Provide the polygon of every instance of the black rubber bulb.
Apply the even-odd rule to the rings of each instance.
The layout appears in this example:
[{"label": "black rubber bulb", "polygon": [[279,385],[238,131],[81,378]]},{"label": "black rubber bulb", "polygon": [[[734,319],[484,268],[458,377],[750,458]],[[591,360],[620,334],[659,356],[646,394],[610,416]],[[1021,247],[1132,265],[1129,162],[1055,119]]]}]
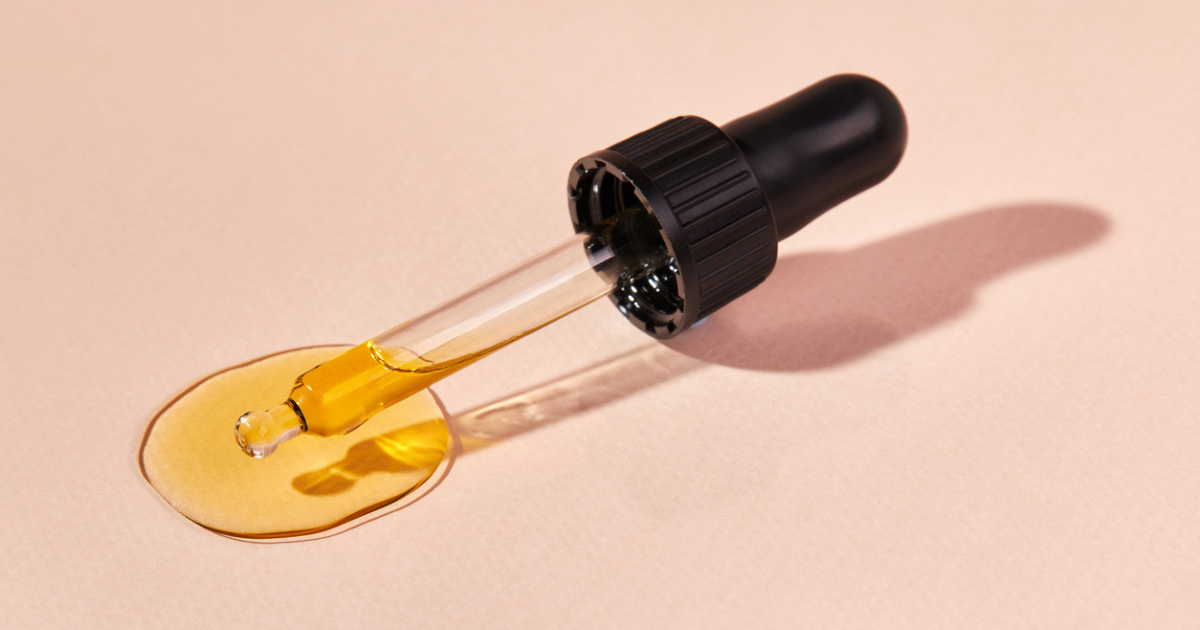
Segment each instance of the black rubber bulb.
[{"label": "black rubber bulb", "polygon": [[[778,240],[791,235],[834,206],[885,179],[898,165],[907,142],[906,116],[896,98],[883,84],[862,75],[838,75],[824,80],[778,102],[719,127],[694,115],[675,118],[577,161],[569,178],[570,211],[577,232],[607,221],[616,225],[615,238],[667,249],[671,263],[619,286],[612,298],[627,317],[646,332],[662,339],[674,336],[760,283],[775,266]],[[647,254],[647,259],[665,259]]]},{"label": "black rubber bulb", "polygon": [[780,239],[790,236],[829,209],[884,180],[898,165],[906,147],[907,129],[904,113],[898,101],[888,88],[873,79],[856,75],[839,75],[824,80],[776,103],[728,123],[721,128],[740,148],[755,175],[771,209]]}]

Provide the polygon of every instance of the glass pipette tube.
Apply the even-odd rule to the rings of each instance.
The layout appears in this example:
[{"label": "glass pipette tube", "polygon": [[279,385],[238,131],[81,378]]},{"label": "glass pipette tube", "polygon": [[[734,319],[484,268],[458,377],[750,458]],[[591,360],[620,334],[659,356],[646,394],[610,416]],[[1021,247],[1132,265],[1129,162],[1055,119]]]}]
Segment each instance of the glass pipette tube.
[{"label": "glass pipette tube", "polygon": [[647,211],[636,207],[573,237],[434,309],[369,340],[299,376],[288,400],[268,410],[247,412],[236,421],[235,437],[242,450],[254,457],[267,457],[286,441],[303,433],[326,437],[350,432],[379,412],[485,356],[610,293],[624,283],[633,282],[674,262],[663,239],[655,237],[657,223]]}]

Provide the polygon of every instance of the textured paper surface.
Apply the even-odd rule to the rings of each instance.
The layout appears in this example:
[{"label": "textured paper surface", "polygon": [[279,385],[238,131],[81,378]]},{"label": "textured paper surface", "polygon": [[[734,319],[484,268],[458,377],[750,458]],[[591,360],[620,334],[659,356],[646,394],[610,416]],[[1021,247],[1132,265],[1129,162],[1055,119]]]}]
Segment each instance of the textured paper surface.
[{"label": "textured paper surface", "polygon": [[[5,3],[0,13],[0,389],[6,435],[0,442],[0,625],[7,627],[233,628],[942,627],[1192,627],[1200,616],[1200,252],[1200,149],[1199,13],[1187,3],[673,3],[611,2],[595,5],[450,3]],[[766,284],[670,347],[634,352],[650,343],[605,304],[594,305],[450,379],[436,389],[450,411],[459,413],[600,364],[546,390],[542,415],[502,418],[480,434],[496,442],[464,452],[437,490],[409,507],[333,538],[302,544],[256,545],[219,538],[176,515],[139,476],[135,455],[148,416],[179,389],[217,369],[289,347],[360,342],[568,236],[565,177],[573,160],[680,113],[725,122],[836,72],[872,74],[897,92],[910,117],[910,149],[895,176],[784,242],[779,269]]]}]

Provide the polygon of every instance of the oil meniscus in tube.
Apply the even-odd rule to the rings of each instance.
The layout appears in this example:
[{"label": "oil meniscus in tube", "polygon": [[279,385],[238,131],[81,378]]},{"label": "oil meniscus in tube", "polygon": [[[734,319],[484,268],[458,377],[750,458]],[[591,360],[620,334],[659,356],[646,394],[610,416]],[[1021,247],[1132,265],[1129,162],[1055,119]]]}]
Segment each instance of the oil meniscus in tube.
[{"label": "oil meniscus in tube", "polygon": [[428,387],[448,374],[469,364],[483,355],[463,357],[459,361],[437,364],[415,357],[402,360],[375,345],[373,340],[360,344],[298,376],[286,402],[266,410],[248,412],[239,418],[235,432],[239,445],[251,456],[261,457],[271,454],[279,443],[301,432],[320,437],[332,437],[352,431],[378,413]]}]

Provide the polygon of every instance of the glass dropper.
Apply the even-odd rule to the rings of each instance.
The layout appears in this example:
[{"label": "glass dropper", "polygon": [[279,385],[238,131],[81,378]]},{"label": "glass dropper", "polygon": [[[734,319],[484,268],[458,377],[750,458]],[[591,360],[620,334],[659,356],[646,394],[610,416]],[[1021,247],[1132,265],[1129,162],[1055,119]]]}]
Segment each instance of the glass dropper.
[{"label": "glass dropper", "polygon": [[329,437],[351,431],[380,411],[506,345],[608,294],[624,316],[657,339],[673,337],[764,281],[776,264],[778,241],[794,233],[831,208],[884,180],[897,167],[906,147],[907,127],[903,110],[892,91],[874,79],[857,75],[832,76],[777,102],[721,126],[694,116],[679,116],[576,161],[568,180],[569,208],[577,235],[460,296],[300,375],[288,400],[268,410],[247,412],[236,421],[237,443],[252,457],[268,456],[282,443],[302,433]]}]

